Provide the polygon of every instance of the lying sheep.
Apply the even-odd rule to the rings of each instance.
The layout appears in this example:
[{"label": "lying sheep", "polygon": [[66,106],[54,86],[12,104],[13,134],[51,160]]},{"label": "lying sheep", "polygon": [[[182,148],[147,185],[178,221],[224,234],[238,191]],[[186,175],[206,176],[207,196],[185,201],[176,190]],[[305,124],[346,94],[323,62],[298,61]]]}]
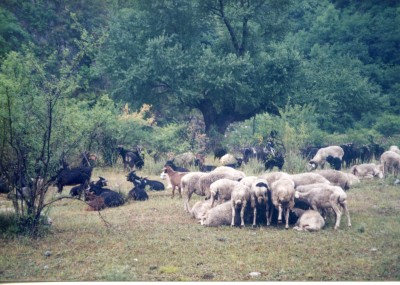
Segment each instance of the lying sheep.
[{"label": "lying sheep", "polygon": [[203,176],[208,174],[209,173],[197,172],[191,172],[181,178],[181,183],[182,193],[184,197],[184,210],[189,213],[190,211],[190,207],[189,202],[191,197],[193,193],[195,193],[200,196],[205,196],[205,193],[201,192],[200,184],[199,183],[199,179]]},{"label": "lying sheep", "polygon": [[[285,228],[288,229],[289,227],[289,214],[291,209],[293,209],[294,205],[295,184],[292,179],[287,177],[283,177],[271,184],[271,197],[272,203],[278,211],[278,223],[282,223],[282,212],[285,211]],[[269,218],[271,221],[272,215],[272,210]]]},{"label": "lying sheep", "polygon": [[199,201],[194,204],[190,212],[192,218],[196,219],[201,220],[205,217],[207,212],[212,208],[211,205],[211,200],[202,200],[204,201]]},{"label": "lying sheep", "polygon": [[348,226],[351,227],[350,215],[347,206],[347,195],[341,187],[327,184],[325,183],[320,183],[316,184],[299,186],[296,190],[295,197],[299,200],[305,202],[310,205],[312,209],[316,211],[324,209],[332,208],[335,213],[336,218],[336,222],[334,228],[335,230],[339,228],[341,219],[342,213],[339,206],[343,208],[348,219]]},{"label": "lying sheep", "polygon": [[235,186],[242,182],[240,182],[225,178],[217,180],[210,185],[211,204],[211,208],[214,207],[214,204],[216,200],[218,201],[217,205],[227,201],[231,200],[231,194]]},{"label": "lying sheep", "polygon": [[310,159],[308,166],[309,170],[311,170],[316,169],[319,165],[321,169],[323,169],[328,156],[330,161],[335,161],[335,159],[339,159],[339,162],[338,167],[334,168],[339,171],[341,163],[344,153],[343,149],[339,146],[329,146],[324,148],[320,148],[315,155],[311,161]]},{"label": "lying sheep", "polygon": [[253,208],[253,227],[257,226],[256,225],[257,213],[257,209],[264,208],[266,212],[266,216],[267,226],[271,225],[270,224],[269,215],[270,208],[272,212],[271,206],[272,202],[271,201],[271,194],[270,189],[268,183],[265,179],[259,179],[259,178],[254,181],[250,187],[250,193],[252,196],[255,203],[254,207]]},{"label": "lying sheep", "polygon": [[[232,221],[232,211],[231,202],[229,201],[212,208],[211,208],[201,220],[200,222],[202,226],[216,227],[226,225],[230,225]],[[235,224],[239,222],[239,215],[237,215],[235,219]]]},{"label": "lying sheep", "polygon": [[358,177],[363,178],[375,178],[373,177],[383,178],[383,172],[382,165],[378,165],[374,163],[366,163],[368,164],[363,164],[355,165],[350,169],[350,173]]},{"label": "lying sheep", "polygon": [[360,182],[360,181],[357,177],[353,177],[353,175],[349,173],[346,173],[341,171],[330,169],[326,169],[328,170],[321,170],[317,172],[319,174],[326,178],[333,185],[339,186],[344,190],[348,190],[353,185]]},{"label": "lying sheep", "polygon": [[235,186],[235,187],[231,194],[231,204],[232,214],[231,227],[235,227],[235,222],[236,210],[240,210],[240,226],[243,227],[245,226],[244,221],[244,214],[248,203],[250,203],[250,205],[254,210],[255,204],[254,197],[252,196],[250,192],[250,188],[245,185],[241,183],[240,183]]},{"label": "lying sheep", "polygon": [[290,175],[290,177],[293,181],[296,189],[298,186],[311,184],[320,183],[325,183],[330,184],[330,181],[324,177],[320,174],[312,172],[305,172],[307,173],[302,173]]},{"label": "lying sheep", "polygon": [[321,230],[324,226],[325,225],[325,221],[324,219],[318,211],[312,210],[304,210],[297,208],[292,209],[292,211],[297,215],[298,219],[293,229],[299,231],[317,231]]},{"label": "lying sheep", "polygon": [[399,171],[400,165],[400,154],[397,153],[392,151],[385,151],[381,156],[380,160],[383,167],[383,174],[385,178],[387,174],[387,173],[391,172],[394,176],[397,176]]}]

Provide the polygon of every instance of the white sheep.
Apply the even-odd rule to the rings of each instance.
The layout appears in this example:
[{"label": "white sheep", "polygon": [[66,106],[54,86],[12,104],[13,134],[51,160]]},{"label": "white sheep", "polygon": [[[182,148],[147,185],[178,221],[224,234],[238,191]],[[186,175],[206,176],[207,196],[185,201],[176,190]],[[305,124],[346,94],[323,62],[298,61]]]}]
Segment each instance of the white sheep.
[{"label": "white sheep", "polygon": [[[271,197],[272,203],[278,210],[278,223],[282,223],[282,212],[285,211],[285,228],[288,229],[289,227],[289,215],[290,211],[294,206],[294,202],[295,184],[293,180],[287,177],[283,177],[271,184]],[[270,220],[272,216],[272,210],[271,215]]]},{"label": "white sheep", "polygon": [[229,201],[210,209],[206,214],[200,221],[201,225],[212,227],[216,227],[226,225],[230,225],[232,220],[232,215],[231,202]]},{"label": "white sheep", "polygon": [[272,185],[272,183],[276,181],[285,176],[286,177],[290,178],[290,175],[288,173],[282,172],[268,172],[259,176],[260,179],[266,179],[268,183],[268,185]]},{"label": "white sheep", "polygon": [[195,203],[190,211],[191,217],[195,219],[202,220],[205,216],[207,212],[211,209],[211,201],[209,200],[203,200]]},{"label": "white sheep", "polygon": [[228,165],[235,164],[237,163],[237,159],[231,154],[228,153],[224,155],[220,158],[220,164],[224,166],[224,165]]},{"label": "white sheep", "polygon": [[358,177],[363,178],[375,178],[373,177],[383,178],[383,169],[382,165],[378,165],[374,163],[368,163],[364,164],[361,164],[352,166],[350,170],[350,173]]},{"label": "white sheep", "polygon": [[352,186],[355,184],[360,182],[360,180],[352,174],[332,169],[328,169],[324,170],[320,170],[316,173],[319,174],[327,179],[333,185],[340,186],[342,189],[347,190]]},{"label": "white sheep", "polygon": [[211,207],[214,207],[214,204],[216,200],[218,200],[218,204],[228,201],[231,199],[231,194],[235,186],[240,182],[225,178],[222,178],[212,183],[210,186],[211,203]]},{"label": "white sheep", "polygon": [[231,206],[232,214],[231,227],[235,226],[235,222],[236,210],[240,210],[240,226],[243,227],[245,226],[244,221],[244,215],[248,202],[254,210],[255,204],[254,198],[250,193],[250,188],[242,183],[238,183],[235,187],[231,194]]},{"label": "white sheep", "polygon": [[260,179],[256,176],[247,176],[243,178],[240,180],[240,184],[241,183],[249,187],[251,187],[251,186],[255,180]]},{"label": "white sheep", "polygon": [[315,155],[311,161],[310,159],[308,166],[310,171],[311,170],[316,169],[319,165],[322,170],[324,167],[324,165],[328,157],[332,157],[334,159],[339,159],[341,163],[344,153],[343,149],[339,146],[329,146],[324,148],[320,148]]},{"label": "white sheep", "polygon": [[253,227],[256,227],[257,209],[264,207],[266,211],[266,215],[267,225],[268,227],[270,224],[269,214],[270,208],[272,212],[271,205],[272,203],[270,197],[271,197],[270,188],[268,184],[267,180],[258,178],[254,181],[250,187],[250,193],[253,197],[253,199],[255,203],[255,205],[253,209]]},{"label": "white sheep", "polygon": [[200,177],[201,177],[207,173],[199,172],[191,172],[181,178],[181,187],[183,196],[184,204],[184,210],[189,213],[190,213],[190,206],[189,201],[193,193],[195,193],[200,196],[204,196],[205,194],[201,192],[201,190],[199,182]]},{"label": "white sheep", "polygon": [[219,172],[230,173],[230,174],[239,176],[243,178],[246,177],[246,174],[243,172],[239,170],[235,169],[231,167],[225,166],[220,166],[211,171],[212,172]]},{"label": "white sheep", "polygon": [[383,167],[383,173],[385,178],[387,174],[387,173],[391,172],[394,176],[397,176],[399,171],[400,165],[400,154],[397,153],[392,151],[385,151],[381,156],[381,157],[380,161]]},{"label": "white sheep", "polygon": [[330,181],[321,175],[317,173],[311,172],[304,172],[306,173],[302,173],[290,175],[290,177],[293,181],[295,185],[295,189],[296,188],[301,185],[305,185],[319,183],[325,183],[330,184]]},{"label": "white sheep", "polygon": [[347,195],[341,187],[327,184],[325,183],[317,183],[319,184],[314,184],[299,186],[296,190],[295,194],[295,198],[310,205],[311,208],[316,211],[324,209],[332,208],[335,213],[336,218],[336,222],[334,228],[335,230],[339,228],[341,219],[342,213],[339,206],[343,208],[348,219],[348,226],[351,227],[350,217],[347,205]]},{"label": "white sheep", "polygon": [[241,180],[243,177],[241,173],[228,172],[218,171],[217,172],[213,171],[208,173],[207,173],[199,178],[200,193],[201,192],[208,200],[211,196],[210,189],[210,185],[214,182],[220,179],[224,178],[232,180],[237,181]]},{"label": "white sheep", "polygon": [[318,211],[312,210],[305,210],[297,208],[292,209],[292,211],[297,215],[298,219],[293,229],[299,231],[317,231],[321,230],[324,226],[325,225],[325,221],[324,219]]},{"label": "white sheep", "polygon": [[400,154],[400,150],[398,146],[394,145],[392,145],[391,147],[390,145],[389,151],[392,151],[397,153]]}]

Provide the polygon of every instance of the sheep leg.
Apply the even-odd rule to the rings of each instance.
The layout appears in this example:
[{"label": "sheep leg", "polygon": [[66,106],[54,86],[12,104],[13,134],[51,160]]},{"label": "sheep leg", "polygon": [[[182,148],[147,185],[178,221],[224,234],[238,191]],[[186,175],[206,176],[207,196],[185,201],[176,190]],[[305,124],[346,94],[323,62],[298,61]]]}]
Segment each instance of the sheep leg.
[{"label": "sheep leg", "polygon": [[269,208],[268,203],[267,201],[266,210],[266,218],[267,226],[271,225],[270,224],[269,213]]},{"label": "sheep leg", "polygon": [[343,208],[346,216],[348,220],[348,227],[351,227],[352,226],[351,223],[349,212],[347,206],[347,202],[343,202],[342,205]]},{"label": "sheep leg", "polygon": [[193,192],[189,192],[187,193],[187,197],[184,201],[184,210],[189,213],[190,211],[190,206],[189,201],[191,197],[192,193]]},{"label": "sheep leg", "polygon": [[256,220],[257,212],[257,208],[255,205],[253,212],[253,225],[252,226],[253,228],[256,227]]},{"label": "sheep leg", "polygon": [[335,223],[334,230],[337,230],[339,228],[342,214],[337,204],[333,204],[332,207],[335,213],[336,220]]},{"label": "sheep leg", "polygon": [[235,223],[235,217],[236,211],[235,206],[236,205],[232,204],[232,214],[231,227],[234,227]]},{"label": "sheep leg", "polygon": [[278,206],[278,224],[281,223],[282,223],[282,206],[280,203]]},{"label": "sheep leg", "polygon": [[246,206],[247,202],[245,200],[242,204],[240,213],[241,223],[241,228],[243,225],[243,227],[245,226],[244,221],[244,213]]},{"label": "sheep leg", "polygon": [[289,207],[285,207],[286,212],[285,215],[285,223],[286,221],[285,229],[288,229],[289,227],[289,222],[288,224],[289,220],[290,207],[289,209]]}]

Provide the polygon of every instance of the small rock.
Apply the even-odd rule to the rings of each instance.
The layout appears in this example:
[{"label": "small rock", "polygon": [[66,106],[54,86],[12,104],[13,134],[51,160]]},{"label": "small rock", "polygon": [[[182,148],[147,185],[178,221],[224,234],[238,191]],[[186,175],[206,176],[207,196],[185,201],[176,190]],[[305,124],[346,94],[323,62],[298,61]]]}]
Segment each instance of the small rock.
[{"label": "small rock", "polygon": [[377,250],[377,248],[373,247],[375,248],[371,248],[372,253],[373,252],[376,252]]},{"label": "small rock", "polygon": [[261,276],[261,273],[259,272],[252,272],[248,274],[252,277],[257,277]]},{"label": "small rock", "polygon": [[49,269],[49,267],[50,266],[46,265],[42,268],[45,270]]},{"label": "small rock", "polygon": [[136,262],[138,262],[138,259],[136,258],[132,259]]},{"label": "small rock", "polygon": [[47,251],[43,254],[46,256],[47,256],[47,257],[52,255],[52,252],[51,251]]},{"label": "small rock", "polygon": [[399,185],[400,183],[400,179],[396,179],[394,182],[394,185]]}]

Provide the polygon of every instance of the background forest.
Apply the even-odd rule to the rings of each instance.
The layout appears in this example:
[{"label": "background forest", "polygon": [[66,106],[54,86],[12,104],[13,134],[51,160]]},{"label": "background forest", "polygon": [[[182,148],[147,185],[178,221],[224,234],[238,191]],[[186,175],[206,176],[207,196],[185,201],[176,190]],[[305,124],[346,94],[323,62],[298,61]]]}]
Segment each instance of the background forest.
[{"label": "background forest", "polygon": [[147,152],[176,153],[187,151],[210,153],[221,146],[229,149],[264,144],[271,131],[275,131],[287,150],[298,151],[308,145],[318,146],[351,142],[360,145],[377,142],[385,147],[392,144],[398,145],[400,130],[400,3],[395,0],[352,1],[348,0],[234,0],[165,0],[161,1],[75,0],[66,1],[56,0],[2,0],[0,6],[0,166],[1,174],[25,173],[30,177],[52,177],[62,159],[73,157],[86,150],[98,153],[102,165],[113,165],[117,158],[116,147],[121,144],[128,146],[142,145]]}]

